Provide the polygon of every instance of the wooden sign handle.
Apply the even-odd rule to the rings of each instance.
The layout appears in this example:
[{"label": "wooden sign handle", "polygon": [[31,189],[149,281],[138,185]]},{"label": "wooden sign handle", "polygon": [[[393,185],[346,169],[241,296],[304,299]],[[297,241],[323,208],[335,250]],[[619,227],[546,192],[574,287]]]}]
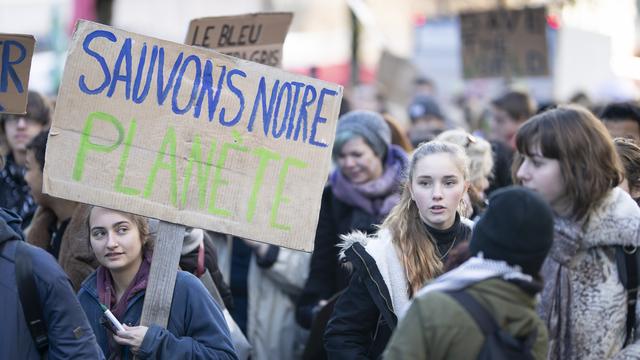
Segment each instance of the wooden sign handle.
[{"label": "wooden sign handle", "polygon": [[181,225],[160,221],[157,230],[157,236],[154,248],[149,277],[143,307],[140,324],[144,326],[155,324],[165,328],[167,327],[178,268],[181,251],[185,233],[185,227]]}]

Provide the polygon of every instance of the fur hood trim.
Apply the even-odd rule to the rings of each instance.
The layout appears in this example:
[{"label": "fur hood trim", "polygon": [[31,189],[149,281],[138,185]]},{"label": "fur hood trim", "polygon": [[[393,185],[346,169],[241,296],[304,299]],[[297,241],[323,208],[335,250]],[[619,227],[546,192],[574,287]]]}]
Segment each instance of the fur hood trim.
[{"label": "fur hood trim", "polygon": [[340,237],[342,241],[337,245],[339,248],[339,260],[342,262],[346,261],[346,255],[345,253],[347,249],[351,248],[354,244],[359,243],[365,248],[371,239],[378,237],[378,233],[370,235],[368,235],[364,232],[360,231],[354,231],[350,233],[342,235]]},{"label": "fur hood trim", "polygon": [[[339,247],[339,260],[344,262],[346,259],[345,251],[356,243],[360,243],[366,250],[368,244],[370,240],[378,238],[387,238],[392,241],[392,237],[388,229],[380,228],[377,233],[368,236],[365,232],[359,231],[354,231],[348,234],[344,234],[340,236],[341,242],[335,246]],[[460,219],[462,224],[473,230],[475,223],[471,220],[462,216]]]}]

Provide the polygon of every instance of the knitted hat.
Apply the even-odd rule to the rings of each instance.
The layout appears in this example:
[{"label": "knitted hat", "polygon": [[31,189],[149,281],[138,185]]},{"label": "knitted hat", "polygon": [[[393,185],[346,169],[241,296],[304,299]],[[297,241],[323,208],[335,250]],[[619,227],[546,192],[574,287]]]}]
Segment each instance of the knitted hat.
[{"label": "knitted hat", "polygon": [[432,97],[423,95],[419,95],[414,98],[411,103],[408,110],[411,121],[414,122],[418,119],[424,117],[428,116],[432,116],[443,120],[445,119],[440,107],[437,103]]},{"label": "knitted hat", "polygon": [[[360,110],[356,110],[347,113],[339,119],[336,132],[336,139],[340,139],[344,134],[349,133],[357,136],[361,136],[371,147],[374,153],[383,160],[391,143],[391,131],[389,127],[382,116],[376,112]],[[336,152],[341,150],[334,148],[334,158]]]},{"label": "knitted hat", "polygon": [[540,196],[532,191],[522,187],[511,186],[494,192],[489,199],[489,205],[486,211],[474,227],[470,244],[470,249],[472,256],[482,252],[485,258],[504,261],[513,266],[517,265],[521,267],[523,272],[536,278],[552,244],[554,231],[552,210]]},{"label": "knitted hat", "polygon": [[185,230],[185,234],[181,254],[181,255],[185,255],[190,253],[197,249],[203,241],[204,233],[202,229],[194,228],[188,228]]}]

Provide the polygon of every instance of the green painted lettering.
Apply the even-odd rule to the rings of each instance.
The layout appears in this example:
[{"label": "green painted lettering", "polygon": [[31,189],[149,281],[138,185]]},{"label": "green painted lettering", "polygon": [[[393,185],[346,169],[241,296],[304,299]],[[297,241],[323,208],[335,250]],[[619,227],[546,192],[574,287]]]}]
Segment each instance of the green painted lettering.
[{"label": "green painted lettering", "polygon": [[[103,112],[93,112],[88,115],[84,128],[81,135],[80,146],[75,160],[72,178],[77,181],[81,181],[85,162],[88,151],[94,151],[98,152],[109,153],[116,149],[122,142],[124,137],[124,129],[121,123],[113,116]],[[95,121],[104,121],[112,124],[118,132],[118,138],[115,143],[108,145],[103,145],[92,143],[90,140],[93,127]]]},{"label": "green painted lettering", "polygon": [[206,190],[214,154],[216,149],[216,143],[214,140],[211,145],[206,159],[206,163],[203,163],[202,158],[202,150],[201,139],[199,135],[195,135],[187,165],[185,171],[184,180],[181,199],[182,207],[185,207],[189,185],[190,185],[193,167],[195,162],[197,166],[197,177],[198,191],[199,209],[205,208]]},{"label": "green painted lettering", "polygon": [[126,164],[127,166],[131,145],[136,132],[137,127],[137,123],[135,119],[132,119],[127,135],[124,141],[124,150],[121,156],[120,163],[119,162],[118,172],[115,183],[115,191],[128,195],[136,195],[140,194],[141,190],[136,189],[124,186],[123,182],[125,174]]},{"label": "green painted lettering", "polygon": [[259,163],[252,191],[249,200],[248,208],[246,216],[248,222],[252,222],[254,217],[256,208],[258,195],[264,180],[264,176],[269,160],[280,160],[280,155],[267,149],[263,148],[258,148],[253,151],[253,154],[260,157],[260,163]]},{"label": "green painted lettering", "polygon": [[288,157],[284,161],[284,163],[280,172],[278,182],[277,184],[275,197],[270,216],[270,223],[271,227],[282,230],[286,231],[290,231],[290,226],[283,224],[277,224],[277,214],[281,203],[287,203],[291,200],[283,196],[284,189],[285,185],[285,180],[287,176],[289,169],[291,166],[303,169],[308,166],[308,164],[298,159]]},{"label": "green painted lettering", "polygon": [[[170,171],[170,200],[173,206],[177,207],[177,172],[176,149],[176,136],[174,127],[169,127],[165,135],[160,149],[153,164],[147,183],[145,187],[143,196],[146,198],[150,198],[153,189],[158,171],[161,169]],[[169,162],[164,162],[164,160],[167,155],[169,156]]]},{"label": "green painted lettering", "polygon": [[241,145],[242,141],[240,134],[237,130],[232,130],[234,139],[234,143],[226,143],[222,145],[220,156],[217,162],[210,194],[208,212],[214,215],[225,217],[231,216],[231,212],[225,209],[217,208],[216,203],[217,192],[220,186],[229,184],[227,180],[222,179],[221,174],[222,170],[225,166],[225,164],[229,150],[233,150],[241,152],[247,152],[250,150],[246,147]]}]

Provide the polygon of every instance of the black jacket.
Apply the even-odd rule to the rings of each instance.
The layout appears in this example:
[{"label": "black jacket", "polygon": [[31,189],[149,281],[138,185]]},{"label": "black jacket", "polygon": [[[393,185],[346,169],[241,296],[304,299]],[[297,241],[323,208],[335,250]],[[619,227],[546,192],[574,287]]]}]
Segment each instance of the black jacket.
[{"label": "black jacket", "polygon": [[296,312],[296,320],[304,328],[310,328],[313,319],[314,309],[320,300],[326,300],[348,286],[350,274],[338,263],[338,250],[336,246],[340,241],[339,236],[357,230],[363,231],[367,233],[375,233],[375,228],[382,220],[359,209],[343,202],[334,196],[330,186],[326,186],[323,193],[318,225],[315,240],[315,245],[310,264],[310,273],[302,293],[297,303]]},{"label": "black jacket", "polygon": [[327,326],[324,339],[325,349],[329,359],[378,359],[383,352],[398,321],[397,317],[393,310],[391,296],[375,261],[367,252],[361,243],[355,243],[345,250],[345,260],[352,265],[354,271],[349,285],[344,293],[340,297],[335,305],[333,315]]},{"label": "black jacket", "polygon": [[506,144],[497,140],[492,140],[490,143],[492,148],[493,162],[494,162],[493,171],[494,176],[490,178],[490,186],[485,192],[488,197],[493,191],[508,186],[513,184],[512,178],[511,169],[514,158],[514,151]]}]

